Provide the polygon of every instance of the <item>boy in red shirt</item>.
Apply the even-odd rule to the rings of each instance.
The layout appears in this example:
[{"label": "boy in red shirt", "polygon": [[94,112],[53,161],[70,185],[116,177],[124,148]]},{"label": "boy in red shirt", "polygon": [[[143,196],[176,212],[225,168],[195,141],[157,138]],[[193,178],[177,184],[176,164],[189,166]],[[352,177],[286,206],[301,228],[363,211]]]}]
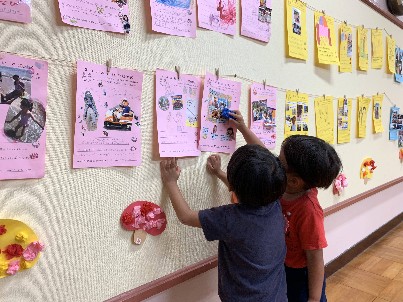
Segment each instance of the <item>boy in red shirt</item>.
[{"label": "boy in red shirt", "polygon": [[[284,215],[287,220],[286,238],[287,250],[285,265],[287,281],[287,294],[289,302],[326,302],[323,252],[323,248],[327,247],[324,229],[324,218],[323,211],[317,199],[317,188],[328,188],[339,173],[342,167],[341,161],[333,147],[317,137],[298,135],[293,135],[284,140],[279,157],[286,171],[287,177],[287,188],[281,199],[281,203]],[[243,117],[239,111],[233,111],[231,121],[243,135],[247,143],[264,145],[257,137],[245,124]],[[225,175],[220,167],[221,163],[218,155],[213,155],[208,158],[207,169],[222,180]]]}]

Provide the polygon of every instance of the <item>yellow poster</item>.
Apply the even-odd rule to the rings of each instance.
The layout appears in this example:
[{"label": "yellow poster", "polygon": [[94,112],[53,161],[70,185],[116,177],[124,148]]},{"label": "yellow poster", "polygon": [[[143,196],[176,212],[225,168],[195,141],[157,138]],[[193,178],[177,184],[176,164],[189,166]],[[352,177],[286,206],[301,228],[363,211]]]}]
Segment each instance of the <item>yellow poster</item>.
[{"label": "yellow poster", "polygon": [[365,138],[366,136],[366,132],[367,118],[369,109],[369,105],[371,101],[371,99],[367,97],[363,96],[357,98],[358,103],[357,116],[357,122],[358,128],[357,126],[358,134],[358,138]]},{"label": "yellow poster", "polygon": [[371,65],[373,69],[381,69],[383,64],[383,50],[384,52],[383,45],[383,41],[382,43],[383,37],[383,30],[379,29],[372,29],[371,31],[372,51],[372,61]]},{"label": "yellow poster", "polygon": [[351,124],[351,115],[352,103],[352,99],[348,99],[345,97],[343,98],[339,98],[338,100],[337,113],[338,116],[337,121],[337,143],[339,144],[346,143],[350,142]]},{"label": "yellow poster", "polygon": [[307,135],[308,133],[308,95],[306,94],[288,90],[286,93],[286,99],[285,118],[286,122],[285,127],[285,138],[294,134]]},{"label": "yellow poster", "polygon": [[358,69],[364,71],[368,70],[368,30],[362,26],[357,28],[357,40],[358,48],[357,46],[358,64]]},{"label": "yellow poster", "polygon": [[373,96],[373,114],[372,112],[373,125],[374,133],[380,133],[384,131],[384,129],[382,123],[382,110],[383,98],[383,94],[378,94]]},{"label": "yellow poster", "polygon": [[322,96],[324,97],[319,97],[314,100],[315,112],[316,136],[322,139],[330,144],[334,144],[334,125],[333,102],[333,96]]},{"label": "yellow poster", "polygon": [[347,25],[343,23],[340,27],[340,62],[339,71],[342,72],[352,72],[352,60],[353,52],[352,33],[352,28]]},{"label": "yellow poster", "polygon": [[394,74],[395,72],[395,65],[396,61],[395,52],[396,45],[395,41],[392,37],[388,35],[387,38],[387,56],[388,66],[387,70],[391,73]]},{"label": "yellow poster", "polygon": [[339,60],[337,50],[337,42],[336,38],[334,20],[332,17],[324,15],[324,14],[315,10],[314,16],[315,24],[315,28],[316,46],[318,59],[319,63],[324,64],[339,64]]},{"label": "yellow poster", "polygon": [[286,21],[288,48],[288,56],[291,57],[306,60],[308,55],[307,46],[306,16],[306,4],[298,0],[286,0]]}]

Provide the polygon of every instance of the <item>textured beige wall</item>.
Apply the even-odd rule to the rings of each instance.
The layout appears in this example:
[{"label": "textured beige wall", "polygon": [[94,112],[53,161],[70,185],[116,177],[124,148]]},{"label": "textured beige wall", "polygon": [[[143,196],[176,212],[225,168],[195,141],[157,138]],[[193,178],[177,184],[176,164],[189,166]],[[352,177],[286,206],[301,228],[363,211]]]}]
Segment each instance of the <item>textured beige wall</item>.
[{"label": "textured beige wall", "polygon": [[[13,277],[0,280],[1,301],[88,301],[92,300],[101,301],[165,275],[216,253],[216,244],[205,242],[201,230],[185,227],[179,224],[161,186],[157,161],[152,160],[154,130],[153,125],[154,81],[152,73],[147,73],[144,80],[142,106],[142,167],[72,170],[74,100],[76,81],[74,62],[79,59],[102,63],[112,57],[114,66],[141,70],[172,69],[178,64],[184,73],[202,74],[219,67],[222,74],[236,74],[259,81],[266,79],[268,84],[314,94],[355,97],[363,93],[367,95],[384,91],[402,107],[402,86],[394,83],[391,75],[387,75],[384,70],[370,70],[366,73],[354,71],[350,74],[339,74],[336,67],[320,68],[314,66],[313,41],[313,12],[308,11],[309,57],[307,63],[285,58],[283,1],[273,1],[273,35],[270,43],[266,45],[237,35],[233,38],[218,33],[198,29],[196,40],[149,33],[146,27],[148,16],[148,2],[129,0],[133,32],[128,36],[65,26],[56,21],[60,19],[56,1],[33,0],[33,24],[23,25],[0,21],[0,50],[60,60],[49,64],[48,134],[47,139],[46,178],[38,180],[0,181],[0,217],[18,219],[27,222],[35,231],[47,247],[36,267]],[[330,190],[320,192],[321,204],[326,207],[370,189],[402,175],[403,167],[397,158],[397,142],[388,142],[388,133],[372,135],[369,121],[368,137],[360,140],[353,138],[351,143],[335,147],[343,159],[350,186],[342,197],[333,197]],[[160,204],[167,213],[168,227],[161,236],[147,239],[141,251],[133,253],[129,233],[120,229],[119,218],[122,211],[133,200],[149,200]],[[193,209],[207,208],[228,202],[228,195],[224,187],[206,174],[204,166],[208,154],[204,153],[200,158],[179,160],[183,170],[179,184]],[[343,0],[326,2],[310,0],[310,4],[341,20],[347,19],[351,24],[364,24],[369,27],[386,28],[397,40],[397,44],[403,46],[403,31],[358,1]],[[366,186],[358,177],[360,161],[367,156],[373,156],[378,166],[375,176]],[[248,82],[242,82],[241,110],[246,114],[248,101]],[[279,91],[278,116],[284,116],[284,93]],[[281,118],[278,127],[278,145],[283,140],[283,126]],[[310,109],[310,130],[313,135],[314,115]],[[389,104],[386,100],[382,115],[387,118]],[[238,134],[238,147],[244,143]],[[225,165],[230,157],[223,156]],[[353,117],[357,111],[353,105]]]}]

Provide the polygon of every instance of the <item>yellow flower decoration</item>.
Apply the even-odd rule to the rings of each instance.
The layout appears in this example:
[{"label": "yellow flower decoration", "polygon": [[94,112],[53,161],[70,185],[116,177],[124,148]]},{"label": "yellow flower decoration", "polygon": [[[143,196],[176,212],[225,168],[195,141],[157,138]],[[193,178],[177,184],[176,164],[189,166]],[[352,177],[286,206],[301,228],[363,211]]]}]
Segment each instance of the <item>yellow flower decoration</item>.
[{"label": "yellow flower decoration", "polygon": [[23,232],[19,232],[15,237],[15,240],[21,242],[26,242],[28,240],[28,236]]}]

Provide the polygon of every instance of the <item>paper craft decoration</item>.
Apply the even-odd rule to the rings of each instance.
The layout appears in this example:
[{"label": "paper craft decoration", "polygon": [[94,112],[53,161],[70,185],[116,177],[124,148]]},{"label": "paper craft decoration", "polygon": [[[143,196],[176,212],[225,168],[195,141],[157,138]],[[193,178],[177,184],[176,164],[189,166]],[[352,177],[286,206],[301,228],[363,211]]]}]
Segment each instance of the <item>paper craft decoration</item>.
[{"label": "paper craft decoration", "polygon": [[301,1],[297,0],[286,0],[286,18],[287,38],[288,56],[291,57],[304,60],[307,60],[308,53],[307,48],[307,42],[306,19],[306,4]]},{"label": "paper craft decoration", "polygon": [[42,243],[38,241],[38,237],[32,229],[21,221],[9,219],[0,219],[0,278],[11,276],[17,273],[30,268],[36,264],[44,247]]},{"label": "paper craft decoration", "polygon": [[352,65],[353,49],[352,32],[352,28],[347,25],[343,23],[340,26],[340,62],[339,71],[342,72],[352,72]]},{"label": "paper craft decoration", "polygon": [[352,103],[352,99],[348,99],[345,97],[343,98],[339,98],[338,100],[337,115],[337,142],[338,144],[350,142],[351,124],[352,121],[351,118]]},{"label": "paper craft decoration", "polygon": [[202,151],[220,152],[227,153],[232,153],[235,151],[236,137],[236,127],[228,122],[230,121],[221,115],[225,108],[232,110],[238,110],[239,106],[241,91],[241,83],[216,77],[214,74],[207,73],[205,77],[204,87],[201,112],[201,122],[199,148]]},{"label": "paper craft decoration", "polygon": [[[399,158],[402,162],[403,158],[403,149],[400,149],[399,152]],[[402,137],[402,142],[403,140],[403,135]]]},{"label": "paper craft decoration", "polygon": [[241,0],[242,12],[242,19],[241,34],[248,37],[265,42],[269,41],[271,34],[272,0]]},{"label": "paper craft decoration", "polygon": [[399,112],[400,108],[395,106],[393,106],[390,111],[390,115],[389,132],[389,140],[398,140],[398,132],[399,130],[403,130],[403,116]]},{"label": "paper craft decoration", "polygon": [[335,31],[334,20],[333,18],[315,10],[314,16],[315,20],[315,26],[316,46],[318,58],[318,62],[321,64],[335,64],[339,65],[339,60],[337,50],[336,34]]},{"label": "paper craft decoration", "polygon": [[315,108],[316,136],[322,139],[330,144],[334,144],[334,125],[333,102],[333,96],[324,96],[315,98],[314,102]]},{"label": "paper craft decoration", "polygon": [[374,170],[378,167],[375,166],[375,162],[372,158],[368,157],[364,159],[361,165],[360,176],[361,179],[371,179],[373,175]]},{"label": "paper craft decoration", "polygon": [[32,23],[31,10],[31,0],[2,0],[0,3],[0,19],[5,20],[18,22],[25,23]]},{"label": "paper craft decoration", "polygon": [[306,94],[288,90],[286,93],[286,100],[285,117],[286,123],[284,128],[285,139],[289,136],[297,134],[304,135],[308,135],[308,95]]},{"label": "paper craft decoration", "polygon": [[358,61],[358,69],[364,71],[368,70],[368,30],[362,26],[357,28],[357,41],[358,45],[357,49]]},{"label": "paper craft decoration", "polygon": [[0,111],[0,179],[11,179],[40,178],[44,176],[45,169],[46,131],[45,132],[46,116],[47,92],[48,64],[44,61],[34,60],[16,56],[0,53],[0,92],[1,96]]},{"label": "paper craft decoration", "polygon": [[130,31],[128,0],[101,0],[93,1],[71,0],[59,0],[59,7],[62,21],[67,24],[80,27],[104,31],[123,33],[129,33]]},{"label": "paper craft decoration", "polygon": [[346,177],[345,174],[342,173],[338,175],[334,181],[333,186],[333,194],[336,195],[336,194],[340,196],[340,195],[348,185],[348,182]]},{"label": "paper craft decoration", "polygon": [[395,54],[396,48],[395,41],[392,37],[388,35],[386,39],[387,39],[387,54],[388,66],[387,70],[388,72],[393,74],[395,73],[396,59]]},{"label": "paper craft decoration", "polygon": [[382,94],[378,94],[373,96],[373,112],[372,116],[374,133],[380,133],[384,131],[384,129],[382,123],[382,112],[383,96]]},{"label": "paper craft decoration", "polygon": [[197,0],[198,12],[198,23],[199,27],[226,34],[230,35],[234,35],[236,30],[236,6],[237,4],[235,0]]},{"label": "paper craft decoration", "polygon": [[262,141],[267,148],[272,149],[276,148],[276,109],[277,93],[277,89],[272,87],[256,83],[251,84],[251,119],[250,128],[253,133]]},{"label": "paper craft decoration", "polygon": [[196,11],[195,6],[196,1],[190,0],[150,0],[152,20],[152,29],[154,31],[171,35],[196,38]]},{"label": "paper craft decoration", "polygon": [[395,81],[399,83],[402,83],[403,81],[403,49],[396,47],[395,50]]},{"label": "paper craft decoration", "polygon": [[381,69],[383,65],[383,53],[384,49],[383,42],[383,30],[381,29],[372,29],[371,31],[372,53],[372,63],[371,65],[373,69]]},{"label": "paper craft decoration", "polygon": [[124,166],[139,166],[141,162],[141,99],[143,74],[136,71],[112,68],[108,74],[106,66],[82,61],[77,61],[77,68],[76,118],[74,142],[73,168]]},{"label": "paper craft decoration", "polygon": [[133,243],[138,246],[138,250],[142,246],[146,238],[147,234],[154,236],[160,235],[165,229],[167,223],[166,216],[162,209],[157,205],[151,202],[145,201],[136,201],[129,205],[123,212],[120,218],[121,225],[125,230],[134,231],[132,239]]},{"label": "paper craft decoration", "polygon": [[173,157],[198,156],[202,153],[198,149],[198,128],[199,102],[201,94],[201,78],[189,75],[180,75],[179,80],[177,73],[163,70],[156,70],[156,103],[157,123],[159,150],[160,157]]},{"label": "paper craft decoration", "polygon": [[365,138],[366,136],[367,116],[368,116],[369,106],[371,99],[364,96],[361,96],[357,98],[358,103],[357,114],[357,121],[358,125],[357,130],[357,137],[360,138]]}]

